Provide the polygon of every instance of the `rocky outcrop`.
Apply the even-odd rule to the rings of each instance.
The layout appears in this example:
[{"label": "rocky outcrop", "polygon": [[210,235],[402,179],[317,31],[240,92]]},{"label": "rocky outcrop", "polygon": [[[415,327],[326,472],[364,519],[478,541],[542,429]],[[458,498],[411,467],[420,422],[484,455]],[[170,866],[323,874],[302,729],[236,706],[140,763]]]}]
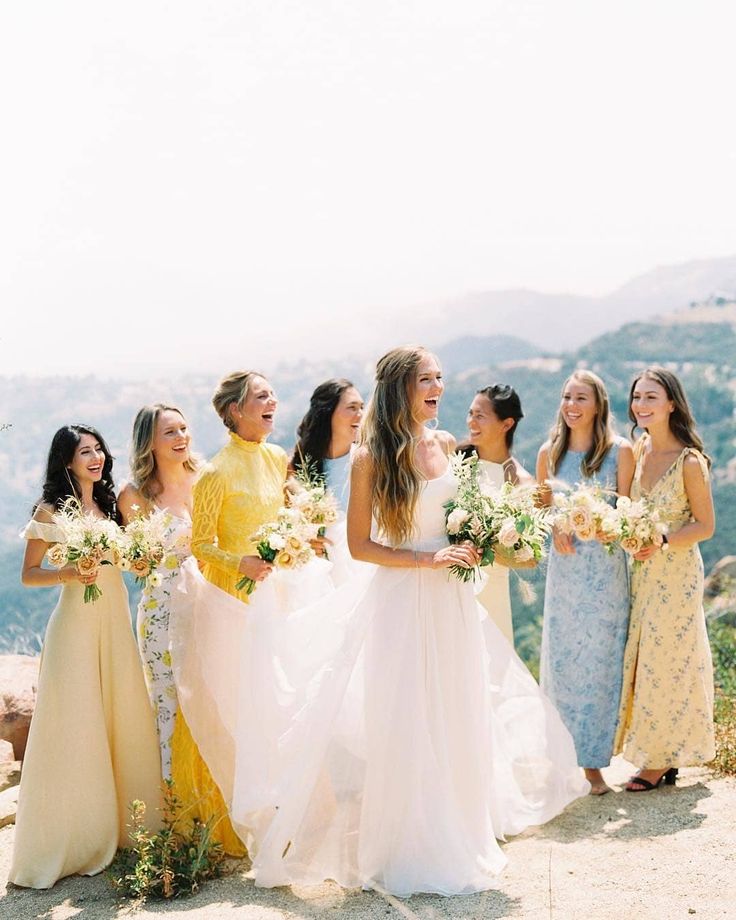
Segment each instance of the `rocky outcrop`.
[{"label": "rocky outcrop", "polygon": [[13,748],[15,760],[23,760],[30,724],[35,704],[38,680],[39,658],[22,655],[1,655],[0,660],[0,739],[10,742]]}]

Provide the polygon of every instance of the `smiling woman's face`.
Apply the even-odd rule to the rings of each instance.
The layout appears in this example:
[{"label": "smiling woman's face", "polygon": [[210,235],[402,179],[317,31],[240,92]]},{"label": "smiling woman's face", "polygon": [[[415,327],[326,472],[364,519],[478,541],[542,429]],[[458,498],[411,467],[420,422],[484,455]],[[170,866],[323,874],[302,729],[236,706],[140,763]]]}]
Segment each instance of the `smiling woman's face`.
[{"label": "smiling woman's face", "polygon": [[274,420],[278,401],[270,384],[265,378],[257,375],[250,380],[245,400],[242,406],[233,405],[231,409],[235,425],[235,431],[242,439],[250,441],[262,441],[270,435],[274,427]]},{"label": "smiling woman's face", "polygon": [[421,360],[416,369],[410,397],[412,416],[417,422],[424,424],[432,419],[437,418],[439,402],[444,390],[444,386],[441,369],[435,356],[427,353]]},{"label": "smiling woman's face", "polygon": [[101,480],[106,457],[97,439],[90,434],[82,433],[71,462],[67,467],[75,477],[80,486],[86,482],[96,483]]}]

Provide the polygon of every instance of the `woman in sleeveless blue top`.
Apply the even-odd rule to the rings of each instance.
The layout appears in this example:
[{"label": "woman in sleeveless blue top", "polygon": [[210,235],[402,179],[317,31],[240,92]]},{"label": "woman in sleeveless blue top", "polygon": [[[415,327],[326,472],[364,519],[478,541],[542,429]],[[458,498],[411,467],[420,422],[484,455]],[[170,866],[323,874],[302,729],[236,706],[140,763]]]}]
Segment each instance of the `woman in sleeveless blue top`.
[{"label": "woman in sleeveless blue top", "polygon": [[[542,687],[558,709],[575,742],[579,765],[584,768],[594,795],[609,791],[600,771],[610,763],[618,713],[630,604],[627,570],[624,552],[617,546],[611,551],[597,540],[584,541],[555,532],[547,569],[540,676]],[[611,493],[628,494],[633,470],[633,454],[629,442],[613,433],[606,389],[598,377],[587,371],[578,371],[565,383],[557,423],[550,440],[539,450],[538,481],[551,481],[552,492],[574,488],[577,483],[594,483]]]}]

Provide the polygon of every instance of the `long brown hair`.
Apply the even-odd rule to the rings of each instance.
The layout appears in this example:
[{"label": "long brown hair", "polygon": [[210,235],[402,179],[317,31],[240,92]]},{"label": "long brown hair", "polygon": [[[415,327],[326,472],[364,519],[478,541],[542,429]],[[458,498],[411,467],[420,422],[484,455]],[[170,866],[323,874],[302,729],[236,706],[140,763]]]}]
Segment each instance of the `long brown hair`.
[{"label": "long brown hair", "polygon": [[677,376],[671,371],[661,366],[654,365],[647,368],[635,376],[630,389],[628,407],[628,414],[632,424],[632,438],[638,428],[635,415],[631,407],[634,391],[638,382],[644,378],[651,379],[663,387],[669,400],[673,403],[674,408],[669,417],[669,426],[672,433],[685,447],[690,447],[699,451],[705,458],[710,469],[712,463],[711,459],[705,452],[703,443],[696,430],[696,422],[691,410],[683,387]]},{"label": "long brown hair", "polygon": [[[585,477],[590,477],[600,469],[616,437],[612,421],[609,399],[604,383],[595,373],[586,369],[580,369],[573,372],[566,380],[561,391],[561,399],[568,385],[574,381],[590,386],[594,393],[596,404],[596,414],[594,423],[592,444],[581,463],[581,471]],[[570,431],[560,407],[554,427],[550,430],[550,444],[547,462],[549,474],[554,475],[569,449]]]},{"label": "long brown hair", "polygon": [[[142,407],[134,420],[130,460],[131,476],[136,487],[145,498],[151,501],[162,491],[162,485],[158,479],[153,447],[158,420],[163,412],[169,411],[176,412],[186,422],[183,412],[176,407],[158,403]],[[198,468],[198,461],[190,455],[183,465],[190,472],[195,472]]]},{"label": "long brown hair", "polygon": [[415,441],[410,400],[418,365],[429,352],[423,347],[410,345],[393,349],[382,357],[377,364],[375,389],[367,409],[363,424],[361,443],[367,446],[374,464],[375,478],[372,495],[374,516],[383,533],[393,544],[398,545],[409,541],[413,534],[413,516],[423,481],[415,462]]}]

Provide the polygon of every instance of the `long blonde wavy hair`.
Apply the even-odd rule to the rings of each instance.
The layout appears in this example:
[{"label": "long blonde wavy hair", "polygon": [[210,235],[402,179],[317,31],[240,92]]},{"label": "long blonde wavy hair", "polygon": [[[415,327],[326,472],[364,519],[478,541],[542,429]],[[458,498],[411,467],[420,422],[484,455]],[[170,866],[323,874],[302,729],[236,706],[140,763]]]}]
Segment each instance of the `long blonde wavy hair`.
[{"label": "long blonde wavy hair", "polygon": [[[145,498],[151,501],[160,493],[162,486],[157,477],[157,470],[153,447],[157,424],[162,413],[166,411],[176,412],[186,421],[183,411],[176,407],[159,403],[145,406],[139,410],[134,421],[132,437],[132,445],[130,459],[131,476],[136,487]],[[184,463],[184,468],[193,473],[198,469],[198,461],[191,455]]]},{"label": "long blonde wavy hair", "polygon": [[[590,477],[600,469],[616,437],[607,390],[601,378],[591,371],[584,369],[580,369],[573,372],[563,385],[561,392],[561,399],[569,384],[574,381],[590,386],[594,393],[596,405],[596,414],[594,423],[592,444],[581,463],[581,469],[585,477]],[[549,475],[554,475],[569,449],[570,430],[565,421],[560,407],[555,424],[550,432],[550,445],[547,464]]]},{"label": "long blonde wavy hair", "polygon": [[410,345],[393,349],[383,356],[377,364],[375,389],[363,420],[361,443],[367,447],[373,461],[375,478],[372,496],[372,510],[379,527],[392,544],[398,545],[409,541],[413,534],[413,516],[423,481],[415,462],[415,438],[413,430],[414,420],[411,413],[411,401],[418,365],[429,352],[423,347]]}]

